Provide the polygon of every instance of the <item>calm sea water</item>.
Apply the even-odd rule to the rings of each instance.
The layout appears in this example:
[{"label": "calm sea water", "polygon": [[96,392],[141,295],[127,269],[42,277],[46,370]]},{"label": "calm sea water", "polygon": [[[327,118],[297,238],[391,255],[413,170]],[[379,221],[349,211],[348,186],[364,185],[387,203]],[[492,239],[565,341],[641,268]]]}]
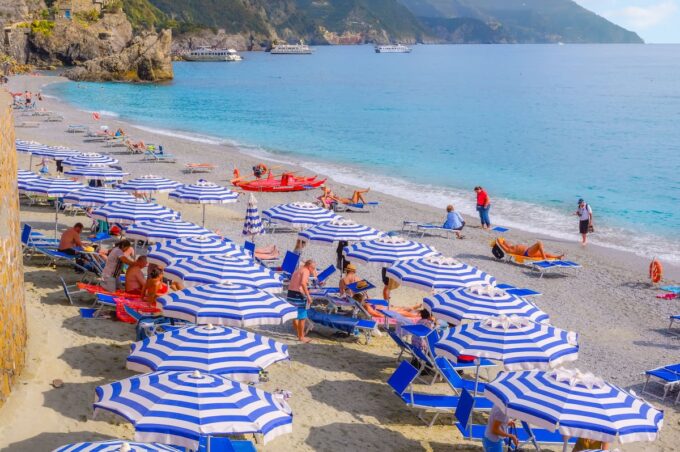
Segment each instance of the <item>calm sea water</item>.
[{"label": "calm sea water", "polygon": [[52,93],[88,110],[108,111],[137,124],[174,133],[189,133],[237,141],[251,152],[271,152],[282,159],[301,160],[311,169],[329,171],[344,181],[373,186],[403,197],[439,206],[454,201],[463,211],[474,213],[472,186],[484,185],[494,200],[492,215],[496,223],[575,239],[575,218],[570,216],[579,197],[584,197],[595,210],[598,242],[680,261],[680,45],[572,45],[460,46],[416,46],[411,54],[375,54],[370,46],[317,48],[313,56],[277,56],[261,53],[247,53],[242,63],[175,63],[175,81],[166,85],[70,83],[53,86]]}]

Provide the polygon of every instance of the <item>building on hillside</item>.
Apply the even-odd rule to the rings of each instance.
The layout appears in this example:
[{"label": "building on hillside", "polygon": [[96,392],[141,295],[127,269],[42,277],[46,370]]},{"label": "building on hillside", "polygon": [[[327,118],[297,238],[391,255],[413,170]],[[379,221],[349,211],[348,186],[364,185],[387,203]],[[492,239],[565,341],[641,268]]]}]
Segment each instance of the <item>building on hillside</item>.
[{"label": "building on hillside", "polygon": [[94,10],[100,13],[109,1],[107,0],[57,0],[54,5],[58,11],[57,15],[57,19],[64,19],[71,20],[74,14],[80,12],[88,12]]}]

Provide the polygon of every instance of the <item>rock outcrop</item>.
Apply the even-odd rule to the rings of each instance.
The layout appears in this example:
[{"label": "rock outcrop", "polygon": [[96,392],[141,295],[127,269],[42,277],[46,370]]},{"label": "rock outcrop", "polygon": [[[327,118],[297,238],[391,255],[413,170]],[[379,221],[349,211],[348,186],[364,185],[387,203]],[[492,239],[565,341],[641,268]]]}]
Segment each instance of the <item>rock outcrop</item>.
[{"label": "rock outcrop", "polygon": [[170,30],[164,30],[158,33],[146,32],[134,37],[125,48],[114,54],[94,58],[66,71],[65,75],[73,80],[90,81],[161,81],[173,79],[172,61],[170,56],[172,41],[172,35]]}]

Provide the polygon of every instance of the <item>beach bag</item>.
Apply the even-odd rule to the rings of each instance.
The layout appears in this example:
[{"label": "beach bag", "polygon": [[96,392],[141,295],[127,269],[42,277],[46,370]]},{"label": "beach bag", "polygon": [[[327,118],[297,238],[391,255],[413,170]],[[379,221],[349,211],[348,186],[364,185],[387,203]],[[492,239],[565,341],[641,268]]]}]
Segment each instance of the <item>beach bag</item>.
[{"label": "beach bag", "polygon": [[492,248],[492,255],[498,259],[503,259],[505,255],[504,251],[501,248],[498,244],[494,244],[494,245]]}]

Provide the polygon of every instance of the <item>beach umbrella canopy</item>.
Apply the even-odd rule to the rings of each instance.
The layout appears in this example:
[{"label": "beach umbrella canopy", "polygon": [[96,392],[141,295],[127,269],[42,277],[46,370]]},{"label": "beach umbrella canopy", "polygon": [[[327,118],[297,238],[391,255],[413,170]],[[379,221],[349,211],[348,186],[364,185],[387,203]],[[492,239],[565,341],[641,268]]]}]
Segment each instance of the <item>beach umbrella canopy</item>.
[{"label": "beach umbrella canopy", "polygon": [[61,160],[71,156],[80,154],[81,152],[61,146],[51,146],[32,141],[16,140],[15,145],[18,152],[23,152],[30,153],[32,157],[33,155]]},{"label": "beach umbrella canopy", "polygon": [[15,147],[17,152],[30,153],[34,151],[40,150],[49,147],[43,144],[33,141],[20,140],[16,139],[15,142]]},{"label": "beach umbrella canopy", "polygon": [[186,237],[157,243],[153,245],[150,251],[147,255],[148,262],[159,266],[166,267],[182,259],[194,258],[204,256],[215,256],[219,255],[242,259],[251,259],[251,256],[241,247],[228,239],[217,236],[199,236],[195,237]]},{"label": "beach umbrella canopy", "polygon": [[302,229],[319,224],[328,222],[340,218],[340,216],[329,210],[308,202],[293,202],[295,203],[283,204],[275,206],[263,211],[262,215],[271,220],[287,224],[293,227]]},{"label": "beach umbrella canopy", "polygon": [[121,192],[133,198],[130,200],[108,203],[93,212],[92,217],[97,220],[107,221],[113,223],[120,223],[126,225],[133,224],[144,221],[148,221],[158,219],[167,219],[171,220],[180,218],[180,214],[172,209],[153,203],[135,199],[126,192]]},{"label": "beach umbrella canopy", "polygon": [[100,166],[107,166],[117,164],[118,160],[109,156],[92,152],[87,153],[81,153],[69,157],[63,160],[63,165],[66,166],[77,167]]},{"label": "beach umbrella canopy", "polygon": [[[83,185],[68,179],[44,177],[22,183],[23,186],[22,191],[29,194],[37,194],[52,197],[62,197],[72,192],[80,189],[84,187]],[[55,239],[57,235],[59,203],[55,201],[55,229],[54,233]]]},{"label": "beach umbrella canopy", "polygon": [[182,452],[182,449],[179,449],[158,443],[147,443],[133,442],[121,440],[110,440],[108,441],[74,443],[57,448],[52,452]]},{"label": "beach umbrella canopy", "polygon": [[404,260],[422,258],[437,255],[437,251],[433,248],[418,242],[407,240],[398,236],[384,236],[374,240],[358,242],[344,248],[343,252],[346,258],[367,263],[376,263],[385,266],[390,265],[397,261]]},{"label": "beach umbrella canopy", "polygon": [[435,354],[456,361],[460,355],[472,356],[500,361],[507,370],[537,369],[548,369],[578,359],[578,337],[576,333],[559,329],[550,325],[536,323],[526,318],[515,316],[500,316],[462,325],[451,330],[435,346]]},{"label": "beach umbrella canopy", "polygon": [[218,375],[195,372],[161,371],[132,377],[96,388],[95,414],[102,409],[116,413],[131,422],[136,430],[135,439],[139,441],[157,441],[197,450],[201,436],[220,435],[261,434],[265,443],[278,436],[292,431],[292,412],[282,397],[262,391],[251,386],[236,382]]},{"label": "beach umbrella canopy", "polygon": [[458,325],[464,320],[480,320],[491,317],[516,315],[520,317],[525,317],[537,323],[544,323],[549,322],[549,316],[538,308],[531,302],[491,285],[480,285],[443,292],[424,298],[424,306],[438,319],[453,325]]},{"label": "beach umbrella canopy", "polygon": [[233,284],[209,284],[191,287],[159,297],[157,301],[162,307],[163,315],[199,324],[215,324],[240,327],[247,327],[263,325],[278,325],[295,318],[298,310],[290,304],[278,297],[253,287]]},{"label": "beach umbrella canopy", "polygon": [[196,183],[181,186],[174,191],[170,193],[169,197],[181,203],[203,204],[203,225],[205,225],[205,204],[223,204],[236,202],[238,199],[238,193],[234,192],[227,188],[201,179]]},{"label": "beach umbrella canopy", "polygon": [[182,371],[198,370],[204,373],[218,374],[234,380],[246,383],[258,383],[260,372],[270,365],[280,361],[289,359],[287,346],[267,337],[237,329],[212,324],[187,327],[154,335],[132,345],[130,354],[127,359],[127,369],[144,372],[171,370]]},{"label": "beach umbrella canopy", "polygon": [[254,261],[225,256],[203,256],[199,257],[176,261],[165,269],[165,276],[174,281],[181,281],[187,286],[229,282],[258,288],[271,293],[280,292],[283,286],[282,277],[278,274]]},{"label": "beach umbrella canopy", "polygon": [[67,176],[81,177],[88,180],[97,180],[114,181],[121,180],[129,174],[121,170],[105,166],[86,166],[82,167],[76,167],[63,173]]},{"label": "beach umbrella canopy", "polygon": [[17,172],[17,177],[18,181],[22,181],[26,182],[26,181],[39,179],[39,175],[32,171],[19,169]]},{"label": "beach umbrella canopy", "polygon": [[135,201],[134,197],[128,193],[114,188],[96,187],[85,187],[70,193],[64,197],[64,203],[78,205],[82,207],[96,207],[105,205],[109,203],[125,201]]},{"label": "beach umbrella canopy", "polygon": [[589,373],[584,373],[576,369],[559,368],[547,371],[536,370],[513,372],[501,372],[494,381],[486,385],[485,396],[512,418],[520,419],[538,427],[559,431],[563,435],[570,437],[579,437],[612,443],[617,440],[623,443],[642,441],[655,441],[663,423],[663,413],[638,397]]},{"label": "beach umbrella canopy", "polygon": [[214,232],[201,227],[193,223],[177,219],[156,219],[158,220],[141,221],[128,228],[125,235],[132,240],[142,240],[154,242],[177,239],[182,237],[203,236],[215,236]]},{"label": "beach umbrella canopy", "polygon": [[181,183],[162,177],[153,175],[146,175],[133,179],[129,180],[116,187],[122,190],[130,192],[134,192],[147,195],[150,195],[154,193],[174,191],[182,185]]},{"label": "beach umbrella canopy", "polygon": [[475,267],[465,264],[455,259],[442,256],[433,256],[425,258],[398,261],[386,270],[387,276],[400,282],[401,284],[429,291],[439,291],[484,284],[495,284],[495,278],[480,270]]},{"label": "beach umbrella canopy", "polygon": [[264,229],[262,224],[257,205],[257,201],[253,194],[251,193],[248,201],[242,234],[246,236],[251,236],[254,241],[254,236],[262,233]]},{"label": "beach umbrella canopy", "polygon": [[343,241],[350,242],[363,241],[376,239],[386,234],[371,227],[359,224],[351,220],[340,217],[328,222],[315,225],[299,233],[298,236],[301,240],[306,241],[329,245],[335,242]]}]

